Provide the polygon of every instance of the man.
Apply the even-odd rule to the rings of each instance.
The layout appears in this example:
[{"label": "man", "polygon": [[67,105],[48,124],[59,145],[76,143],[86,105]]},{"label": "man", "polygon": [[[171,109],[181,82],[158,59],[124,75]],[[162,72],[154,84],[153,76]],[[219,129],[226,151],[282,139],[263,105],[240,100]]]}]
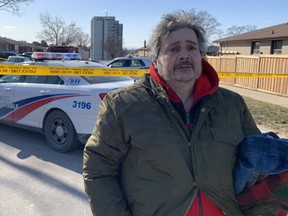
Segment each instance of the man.
[{"label": "man", "polygon": [[200,216],[241,215],[234,192],[232,175],[237,145],[246,135],[260,133],[242,97],[235,93],[218,87],[219,80],[216,72],[202,57],[205,53],[205,40],[204,31],[197,23],[197,19],[189,12],[181,11],[164,15],[161,22],[157,25],[151,37],[149,48],[152,65],[148,74],[131,86],[109,93],[101,103],[95,128],[84,150],[84,162],[83,173],[86,192],[89,198],[93,214],[99,216],[139,216],[173,216],[177,215]]}]

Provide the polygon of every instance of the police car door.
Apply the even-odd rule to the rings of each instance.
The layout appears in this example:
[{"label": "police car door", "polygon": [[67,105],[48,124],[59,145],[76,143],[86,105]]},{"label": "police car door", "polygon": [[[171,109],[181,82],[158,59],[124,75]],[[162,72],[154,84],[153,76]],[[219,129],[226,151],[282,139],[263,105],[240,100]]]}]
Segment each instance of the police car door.
[{"label": "police car door", "polygon": [[3,75],[1,76],[0,77],[0,121],[2,121],[8,123],[13,123],[14,121],[14,113],[17,108],[17,103],[15,103],[14,98],[14,92],[15,86],[23,80],[23,76],[17,75]]},{"label": "police car door", "polygon": [[18,110],[14,116],[14,120],[16,123],[37,128],[42,128],[42,122],[45,114],[47,110],[47,106],[51,101],[51,97],[53,97],[53,94],[58,85],[61,81],[61,78],[57,76],[36,76],[26,76],[22,83],[15,88],[14,100],[18,102]]}]

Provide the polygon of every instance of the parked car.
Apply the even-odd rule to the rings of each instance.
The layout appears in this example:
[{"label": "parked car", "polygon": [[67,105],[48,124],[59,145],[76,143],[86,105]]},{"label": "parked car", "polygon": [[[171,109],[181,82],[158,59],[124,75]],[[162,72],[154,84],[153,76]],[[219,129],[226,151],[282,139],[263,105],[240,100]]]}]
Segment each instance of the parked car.
[{"label": "parked car", "polygon": [[31,61],[32,58],[31,57],[33,53],[34,52],[25,52],[21,54],[19,54],[19,56],[23,56],[29,58]]},{"label": "parked car", "polygon": [[15,64],[13,63],[22,63],[28,61],[32,60],[31,59],[30,57],[21,56],[17,55],[13,56],[9,56],[7,60],[1,63]]},{"label": "parked car", "polygon": [[[44,134],[48,144],[57,151],[62,152],[70,151],[75,149],[81,144],[85,144],[95,125],[99,105],[104,96],[110,91],[122,87],[130,85],[135,82],[132,78],[123,76],[119,77],[115,76],[57,76],[31,75],[27,76],[23,75],[2,75],[0,78],[0,122],[6,124],[27,129],[36,131]],[[103,68],[107,68],[105,65],[93,62],[76,60],[56,60],[54,61],[41,59],[41,61],[32,61],[26,64],[30,65],[49,66],[59,66]]]},{"label": "parked car", "polygon": [[[149,69],[151,64],[150,59],[147,57],[141,57],[129,56],[127,57],[118,57],[113,59],[105,64],[107,67],[114,68],[120,68],[137,69]],[[133,76],[135,77],[131,77],[135,80],[139,79],[141,77],[137,77]]]},{"label": "parked car", "polygon": [[16,54],[11,52],[7,52],[3,51],[5,52],[0,52],[0,58],[8,59],[9,56],[14,56],[18,54]]},{"label": "parked car", "polygon": [[150,61],[148,57],[139,57],[129,56],[127,57],[121,57],[115,58],[105,64],[106,66],[116,68],[129,68],[138,69],[136,68],[142,69],[146,69],[150,67]]}]

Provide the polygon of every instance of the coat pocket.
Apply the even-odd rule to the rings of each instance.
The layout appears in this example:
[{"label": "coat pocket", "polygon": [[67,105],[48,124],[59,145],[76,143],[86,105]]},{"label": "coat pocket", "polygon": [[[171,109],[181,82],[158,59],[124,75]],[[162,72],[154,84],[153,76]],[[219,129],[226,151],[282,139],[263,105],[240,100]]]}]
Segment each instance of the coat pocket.
[{"label": "coat pocket", "polygon": [[213,127],[215,128],[210,128],[211,136],[212,134],[213,139],[217,142],[225,143],[237,146],[243,139],[244,137],[242,130],[238,127],[233,128],[221,127]]}]

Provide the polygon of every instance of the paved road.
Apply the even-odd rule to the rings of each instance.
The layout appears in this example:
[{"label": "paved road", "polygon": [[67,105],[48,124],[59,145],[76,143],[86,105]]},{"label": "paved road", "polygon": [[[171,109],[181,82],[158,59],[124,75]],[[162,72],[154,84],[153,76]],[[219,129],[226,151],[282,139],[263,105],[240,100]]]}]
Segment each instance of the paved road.
[{"label": "paved road", "polygon": [[84,192],[82,174],[82,151],[78,150],[73,152],[64,154],[56,152],[47,146],[44,137],[39,134],[2,125],[0,125],[0,201],[0,216],[92,216],[89,206],[87,198]]}]

